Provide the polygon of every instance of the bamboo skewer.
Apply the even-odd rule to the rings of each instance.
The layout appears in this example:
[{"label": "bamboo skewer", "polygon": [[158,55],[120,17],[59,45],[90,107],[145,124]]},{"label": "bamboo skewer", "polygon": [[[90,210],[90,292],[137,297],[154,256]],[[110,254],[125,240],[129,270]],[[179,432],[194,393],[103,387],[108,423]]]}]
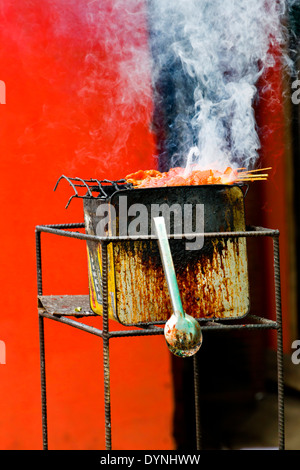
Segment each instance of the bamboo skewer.
[{"label": "bamboo skewer", "polygon": [[264,173],[255,175],[249,174],[249,175],[245,173],[244,175],[240,175],[239,173],[238,177],[249,177],[253,178],[262,177],[267,177],[269,176],[268,173]]},{"label": "bamboo skewer", "polygon": [[[263,181],[267,180],[268,174],[269,173],[259,173],[257,172],[262,172],[271,169],[271,167],[266,167],[268,168],[257,169],[245,171],[238,171],[237,177],[237,181],[246,181],[244,182],[250,181],[248,182],[257,181]],[[245,169],[240,169],[243,170]]]},{"label": "bamboo skewer", "polygon": [[268,179],[266,178],[237,178],[237,181],[252,181],[250,182],[257,181],[265,181]]},{"label": "bamboo skewer", "polygon": [[266,174],[250,175],[238,175],[237,178],[251,178],[253,179],[261,177],[268,177],[269,175],[265,173]]},{"label": "bamboo skewer", "polygon": [[254,173],[265,171],[271,169],[271,167],[267,167],[269,168],[265,168],[253,170],[242,171],[238,172],[238,175],[252,175]]},{"label": "bamboo skewer", "polygon": [[[273,168],[271,167],[266,167],[268,168],[256,169],[252,170],[248,170],[245,172],[250,173],[261,171],[263,171],[268,170]],[[243,167],[242,169],[244,169]]]}]

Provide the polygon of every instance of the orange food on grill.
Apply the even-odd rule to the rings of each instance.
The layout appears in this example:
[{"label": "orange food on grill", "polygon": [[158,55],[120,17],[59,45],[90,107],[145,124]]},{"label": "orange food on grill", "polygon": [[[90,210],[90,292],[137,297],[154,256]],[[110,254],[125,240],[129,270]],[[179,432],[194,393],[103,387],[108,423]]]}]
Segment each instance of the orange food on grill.
[{"label": "orange food on grill", "polygon": [[224,172],[216,170],[203,170],[195,169],[189,172],[185,169],[180,167],[175,167],[166,172],[160,172],[157,170],[140,170],[125,177],[126,181],[136,187],[142,188],[151,187],[176,186],[193,185],[222,184],[231,184],[239,182],[243,182],[263,180],[267,179],[268,174],[255,172],[271,169],[267,168],[256,170],[234,169],[228,166]]}]

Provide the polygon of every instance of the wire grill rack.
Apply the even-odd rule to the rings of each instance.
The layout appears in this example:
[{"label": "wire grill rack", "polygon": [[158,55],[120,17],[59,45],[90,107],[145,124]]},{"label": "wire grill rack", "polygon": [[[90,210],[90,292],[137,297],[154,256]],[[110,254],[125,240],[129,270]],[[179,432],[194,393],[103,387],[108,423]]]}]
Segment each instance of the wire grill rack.
[{"label": "wire grill rack", "polygon": [[77,177],[69,177],[62,174],[59,179],[58,179],[54,188],[54,192],[56,190],[61,180],[66,180],[73,189],[74,193],[70,198],[67,203],[66,207],[67,209],[73,198],[79,198],[83,199],[90,198],[94,198],[107,199],[111,191],[107,191],[113,189],[114,191],[118,191],[122,189],[132,189],[132,183],[127,183],[125,179],[116,180],[112,180],[106,179],[102,180],[94,179],[84,179]]}]

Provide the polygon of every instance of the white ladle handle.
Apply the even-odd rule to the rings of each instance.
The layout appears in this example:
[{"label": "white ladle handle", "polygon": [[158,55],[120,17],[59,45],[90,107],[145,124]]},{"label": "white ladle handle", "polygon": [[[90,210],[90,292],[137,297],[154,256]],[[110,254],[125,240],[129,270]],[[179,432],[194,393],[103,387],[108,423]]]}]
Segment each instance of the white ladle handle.
[{"label": "white ladle handle", "polygon": [[178,285],[174,266],[168,238],[166,228],[164,217],[157,217],[153,218],[158,239],[158,244],[163,267],[167,283],[172,305],[173,310],[174,314],[178,317],[184,317],[185,315],[183,308],[179,289]]}]

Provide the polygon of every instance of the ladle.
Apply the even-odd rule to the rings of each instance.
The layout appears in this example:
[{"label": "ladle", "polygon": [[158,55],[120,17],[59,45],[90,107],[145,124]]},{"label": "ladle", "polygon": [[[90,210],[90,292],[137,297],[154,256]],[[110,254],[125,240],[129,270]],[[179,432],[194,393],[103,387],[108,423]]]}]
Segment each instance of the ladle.
[{"label": "ladle", "polygon": [[166,228],[164,217],[156,217],[153,219],[158,239],[158,244],[163,267],[171,300],[173,312],[170,318],[166,323],[164,329],[164,334],[169,350],[175,355],[181,357],[188,357],[193,355],[200,349],[202,342],[202,334],[200,326],[197,320],[184,312],[174,266],[168,238]]}]

